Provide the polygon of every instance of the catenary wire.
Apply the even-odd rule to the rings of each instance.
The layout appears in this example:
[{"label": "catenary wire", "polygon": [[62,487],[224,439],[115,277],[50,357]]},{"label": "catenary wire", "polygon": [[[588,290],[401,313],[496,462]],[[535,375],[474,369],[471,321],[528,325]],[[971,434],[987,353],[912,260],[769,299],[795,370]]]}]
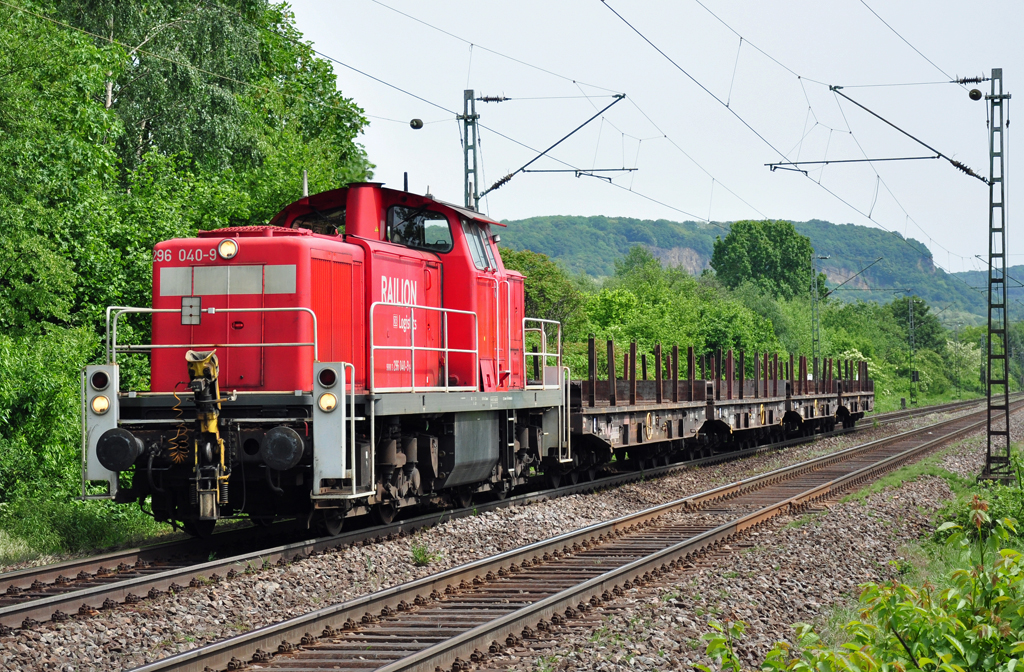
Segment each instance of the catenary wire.
[{"label": "catenary wire", "polygon": [[[824,83],[801,75],[753,44],[746,40],[751,46],[775,63],[797,78],[800,82],[806,100],[808,104],[808,108],[810,115],[814,117],[816,124],[802,136],[798,144],[801,148],[803,141],[820,123],[813,111],[813,106],[811,103],[806,91],[803,87],[803,81],[805,80],[824,85]],[[933,63],[912,45],[879,16],[876,12],[868,6],[864,0],[860,0],[878,19],[897,35],[920,55],[926,59],[944,75],[949,79],[943,82],[924,82],[916,83],[894,84],[898,86],[936,84],[942,83],[943,84],[956,83],[951,76]],[[907,217],[909,221],[913,221],[916,227],[924,234],[928,237],[929,241],[937,245],[949,254],[958,256],[964,259],[965,257],[952,252],[934,240],[928,232],[917,222],[911,218],[909,214],[896,197],[889,186],[882,181],[882,182],[888,192],[893,198]],[[701,2],[701,0],[694,0],[724,26],[736,35],[745,40],[743,36],[730,25]],[[848,121],[845,117],[845,113],[837,100],[837,105],[842,113],[847,126],[847,131],[858,145],[865,157],[867,156],[853,132]],[[855,85],[860,88],[870,86],[893,86],[888,84],[880,85]],[[881,179],[876,169],[876,178]],[[830,140],[832,130],[839,130],[830,128]],[[876,221],[871,218],[869,215],[869,220]],[[806,127],[806,119],[803,127]],[[833,89],[833,94],[837,93]],[[819,174],[819,183],[820,181],[820,172]]]},{"label": "catenary wire", "polygon": [[[420,96],[372,75],[350,65],[312,47],[312,45],[302,43],[314,53],[328,61],[332,62],[371,79],[386,86],[457,117],[458,113],[437,103],[428,100]],[[488,49],[479,45],[475,45],[476,47],[499,56],[557,77],[566,81],[570,81],[579,87],[581,83],[592,88],[598,89],[614,93],[615,89],[610,89],[594,85],[583,83],[579,81],[539,67],[493,50]],[[415,17],[388,6],[378,0],[370,0],[377,4],[409,18],[423,25],[454,38],[467,44],[474,44],[467,40],[430,24]],[[497,130],[477,121],[478,127],[485,129],[506,140],[533,152],[538,152],[540,151]],[[656,199],[647,196],[635,190],[630,186],[627,191],[655,203],[662,205],[678,212],[685,214],[698,220],[704,221],[703,218],[676,207],[667,205]],[[213,5],[223,10],[231,12],[242,17],[238,12],[230,8],[225,7],[211,0],[201,0],[204,4]],[[267,31],[279,37],[292,40],[293,42],[300,43],[294,38],[289,37],[265,27],[259,26],[259,28]],[[570,163],[549,155],[548,158],[575,170],[580,170]],[[764,216],[763,214],[729,189],[723,185],[721,186],[738,198],[747,205]],[[609,181],[609,184],[622,188],[622,186]],[[585,98],[591,98],[587,94],[580,89]],[[653,124],[649,116],[641,112]],[[695,160],[688,156],[688,158],[696,164]],[[460,129],[460,140],[461,138],[461,127]],[[72,25],[67,27],[75,28]],[[489,203],[486,199],[485,195],[485,202]]]},{"label": "catenary wire", "polygon": [[[615,94],[615,90],[583,82],[546,69],[471,42],[459,36],[431,24],[423,20],[389,6],[377,0],[370,1],[434,30],[460,41],[498,56],[567,81],[572,82],[589,101],[597,109],[591,98],[602,98],[611,96],[599,95],[591,96],[581,89],[581,84]],[[719,185],[739,200],[759,214],[762,218],[767,219],[766,215],[739,196],[709,172],[657,126],[649,116],[630,98],[629,100],[640,113],[678,150],[682,153],[701,170],[717,181]],[[323,58],[375,80],[400,92],[418,99],[440,109],[457,116],[456,112],[431,101],[429,101],[378,78],[372,76],[318,50],[307,44],[306,46],[319,56]],[[478,126],[487,130],[507,140],[532,151],[539,151],[494,129],[483,124],[478,121]],[[204,4],[211,5],[223,10],[231,12],[239,16],[243,16],[235,10],[223,6],[211,0],[201,0]],[[266,27],[258,26],[262,29],[272,33],[277,36],[297,42],[295,38],[283,35]],[[575,169],[576,167],[555,157],[548,157],[563,165]],[[674,210],[684,213],[697,219],[701,218],[678,208],[667,206]],[[629,191],[644,196],[632,189],[632,183],[636,175],[632,175]],[[609,121],[608,123],[620,133],[625,133]],[[645,140],[629,134],[624,134],[639,141]],[[643,196],[649,200],[656,203],[660,201]],[[639,156],[639,147],[636,155]]]},{"label": "catenary wire", "polygon": [[[601,0],[602,4],[606,6],[615,16],[702,90],[724,107],[725,103],[705,86],[682,67],[659,47],[610,5],[607,0]],[[886,227],[862,210],[820,182],[805,176],[835,198],[884,230],[894,235],[923,257],[927,258],[935,265],[941,267],[932,256],[917,250],[907,239]],[[789,158],[755,129],[732,108],[726,106],[726,109],[766,145],[785,159]],[[780,62],[771,59],[799,78],[805,79]],[[962,282],[965,282],[950,272],[951,276]]]},{"label": "catenary wire", "polygon": [[615,90],[583,82],[560,74],[547,69],[485,47],[431,24],[419,18],[390,6],[378,0],[369,0],[380,6],[436,31],[462,42],[473,45],[477,48],[500,57],[513,61],[522,65],[562,79],[612,93],[617,93]]},{"label": "catenary wire", "polygon": [[860,0],[861,4],[866,8],[884,25],[919,55],[923,58],[937,70],[941,73],[949,80],[954,80],[955,78],[951,76],[925,55],[912,44],[887,22],[873,9],[867,4],[865,0]]}]

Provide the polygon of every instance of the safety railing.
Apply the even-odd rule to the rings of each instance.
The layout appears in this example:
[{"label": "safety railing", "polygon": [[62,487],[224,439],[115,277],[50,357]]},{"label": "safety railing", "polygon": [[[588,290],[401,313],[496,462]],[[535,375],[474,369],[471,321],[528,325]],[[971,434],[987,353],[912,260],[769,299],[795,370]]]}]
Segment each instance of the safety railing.
[{"label": "safety railing", "polygon": [[[370,339],[369,390],[371,394],[376,393],[432,391],[458,392],[475,391],[479,390],[479,348],[477,324],[477,316],[475,312],[405,303],[389,302],[374,302],[370,307]],[[376,345],[374,333],[375,311],[380,307],[408,309],[409,325],[409,344],[395,345]],[[410,385],[380,387],[376,387],[376,355],[378,351],[401,351],[410,353],[410,363],[409,367]],[[442,320],[442,346],[416,345],[416,311],[440,313]],[[443,384],[427,385],[416,385],[416,352],[435,352],[444,354],[444,367],[438,371],[438,378],[443,378]],[[472,318],[473,349],[449,347],[448,315],[464,315]],[[473,384],[454,386],[449,384],[450,354],[464,354],[473,356]]]},{"label": "safety railing", "polygon": [[[527,380],[526,389],[544,390],[561,388],[562,357],[561,344],[562,327],[560,322],[552,320],[537,318],[523,318],[523,324],[524,340],[523,357],[524,376]],[[540,357],[540,381],[531,385],[528,381],[527,357],[533,357],[535,364]],[[536,352],[527,352],[525,346],[525,339],[529,333],[539,333],[541,342],[540,350]],[[556,350],[552,352],[548,350],[549,342],[545,325],[553,325],[557,327]],[[553,380],[549,379],[547,371],[554,368],[555,373]],[[556,362],[555,367],[549,367],[548,362],[553,356]],[[535,324],[540,326],[529,327],[528,324]]]},{"label": "safety railing", "polygon": [[[364,479],[367,484],[365,488],[360,491],[357,473],[359,466],[358,446],[356,440],[356,398],[355,369],[353,363],[341,362],[340,384],[341,400],[339,405],[341,413],[341,453],[344,457],[342,468],[342,481],[349,481],[349,485],[323,493],[320,487],[320,479],[314,473],[314,490],[311,496],[314,499],[349,499],[364,496],[373,492],[375,485],[375,459],[370,459],[368,466],[370,471],[368,478]],[[349,406],[346,412],[346,396]],[[346,422],[349,426],[346,433]],[[318,449],[314,444],[314,452]]]},{"label": "safety railing", "polygon": [[[495,314],[494,332],[495,358],[499,380],[511,375],[511,324],[512,320],[511,313],[511,282],[507,279],[499,279],[494,277],[484,279],[493,282]],[[506,291],[504,308],[506,320],[504,320],[505,332],[505,368],[502,368],[502,329],[501,310],[502,312],[501,289],[504,285]]]},{"label": "safety railing", "polygon": [[499,373],[502,377],[511,376],[512,342],[512,334],[511,330],[512,316],[512,294],[511,283],[507,278],[497,283],[496,310],[499,318],[496,325],[496,331],[500,332],[501,321],[500,316],[501,294],[500,287],[505,286],[506,290],[506,298],[505,305],[506,317],[505,321],[506,333],[506,338],[505,342],[506,348],[506,368],[501,370],[501,355],[500,338],[496,341],[498,344],[498,359]]},{"label": "safety railing", "polygon": [[[523,354],[523,367],[526,389],[541,390],[559,390],[558,427],[558,458],[561,463],[572,462],[570,430],[570,405],[568,397],[570,387],[571,373],[569,367],[562,365],[562,351],[561,347],[562,325],[559,321],[537,318],[523,318],[524,343]],[[527,361],[528,356],[534,358],[534,362],[539,365],[540,380],[532,384],[529,383]],[[526,338],[531,332],[540,336],[540,349],[535,352],[526,352]],[[555,351],[549,349],[550,342],[547,331],[551,327],[556,327]],[[551,357],[556,361],[554,366],[547,365]]]},{"label": "safety railing", "polygon": [[562,393],[560,396],[561,408],[559,414],[559,461],[562,463],[572,462],[570,412],[570,405],[568,397],[570,387],[571,375],[570,368],[567,366],[562,369],[562,375],[560,379],[563,384]]},{"label": "safety railing", "polygon": [[125,314],[153,314],[184,313],[184,309],[161,309],[113,306],[107,308],[106,315],[107,330],[106,337],[106,352],[107,364],[115,364],[117,353],[150,352],[154,349],[178,349],[182,348],[199,349],[227,348],[276,347],[313,347],[314,361],[319,361],[318,352],[317,321],[316,315],[312,309],[304,307],[252,308],[232,308],[218,309],[213,306],[199,311],[213,316],[218,313],[257,313],[302,312],[309,314],[313,322],[313,342],[261,342],[239,343],[189,344],[171,344],[117,345],[117,325],[120,317]]}]

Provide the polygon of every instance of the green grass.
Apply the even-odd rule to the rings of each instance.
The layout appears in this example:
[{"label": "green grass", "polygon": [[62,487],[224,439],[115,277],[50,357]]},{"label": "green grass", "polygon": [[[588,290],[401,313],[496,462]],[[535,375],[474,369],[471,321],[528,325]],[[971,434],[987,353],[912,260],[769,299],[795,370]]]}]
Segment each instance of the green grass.
[{"label": "green grass", "polygon": [[417,566],[427,566],[441,558],[440,554],[432,551],[429,547],[424,544],[417,544],[413,543],[411,549],[413,563]]},{"label": "green grass", "polygon": [[974,487],[976,483],[970,479],[965,479],[943,468],[940,463],[948,454],[959,449],[961,442],[959,441],[953,444],[892,472],[864,487],[843,497],[840,502],[863,501],[869,496],[883,491],[890,487],[897,488],[908,482],[913,481],[925,476],[933,476],[945,479],[955,494]]},{"label": "green grass", "polygon": [[169,525],[157,523],[137,507],[105,501],[82,501],[69,498],[65,500],[53,499],[23,499],[17,502],[0,504],[0,565],[33,559],[41,556],[69,554],[136,543],[144,539],[171,532]]},{"label": "green grass", "polygon": [[[910,585],[930,584],[938,590],[952,585],[950,578],[953,571],[972,565],[968,551],[958,547],[950,547],[930,536],[910,541],[900,549],[900,557],[889,562],[889,569],[895,572],[901,582]],[[935,526],[950,517],[949,509],[954,503],[970,499],[976,494],[985,499],[987,490],[974,479],[965,479],[941,467],[941,461],[948,455],[962,449],[961,440],[910,464],[905,466],[842,498],[842,502],[861,502],[871,495],[926,476],[943,478],[949,485],[954,495],[945,508],[935,514]],[[859,606],[854,595],[847,601],[838,603],[817,623],[816,631],[828,646],[839,647],[849,640],[842,626],[859,617]],[[812,521],[813,517],[824,514],[808,514],[790,523],[787,527],[798,527]],[[1024,537],[1011,538],[1008,547],[1024,552]],[[1016,452],[1021,450],[1021,445],[1015,444],[1011,447]]]},{"label": "green grass", "polygon": [[[958,400],[955,390],[940,395],[930,396],[919,396],[915,408],[948,403],[961,400],[979,399],[983,398],[980,393],[964,390]],[[884,395],[876,393],[874,413],[883,413],[901,410],[901,398],[906,398],[907,407],[911,408],[909,395],[905,391],[889,395]]]}]

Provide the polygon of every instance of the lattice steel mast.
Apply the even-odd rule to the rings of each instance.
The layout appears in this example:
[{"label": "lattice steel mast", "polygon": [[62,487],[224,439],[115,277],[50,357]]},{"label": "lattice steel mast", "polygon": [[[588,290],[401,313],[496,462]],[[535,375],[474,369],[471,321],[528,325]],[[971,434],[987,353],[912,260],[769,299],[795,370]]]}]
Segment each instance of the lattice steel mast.
[{"label": "lattice steel mast", "polygon": [[818,273],[815,258],[819,260],[829,260],[831,255],[815,256],[812,251],[811,266],[812,326],[812,360],[813,372],[812,376],[816,386],[819,379],[820,343],[820,313],[819,302],[820,298],[818,284]]},{"label": "lattice steel mast", "polygon": [[464,90],[464,113],[457,118],[463,122],[463,148],[464,152],[465,196],[465,207],[479,210],[478,168],[477,157],[478,136],[477,127],[478,116],[475,109],[475,103],[474,90]]},{"label": "lattice steel mast", "polygon": [[1013,479],[1010,461],[1008,349],[1006,275],[1006,215],[1004,206],[1006,193],[1004,152],[1005,148],[1004,130],[1010,94],[1003,94],[1002,68],[993,68],[991,79],[991,94],[985,97],[989,103],[990,174],[988,309],[987,365],[986,372],[987,406],[987,447],[986,464],[981,478],[1009,481]]}]

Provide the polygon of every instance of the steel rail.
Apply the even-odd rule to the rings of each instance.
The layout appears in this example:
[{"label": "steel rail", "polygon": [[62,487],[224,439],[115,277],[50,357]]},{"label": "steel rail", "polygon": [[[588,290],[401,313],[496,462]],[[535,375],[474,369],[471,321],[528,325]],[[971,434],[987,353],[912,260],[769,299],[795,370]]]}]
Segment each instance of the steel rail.
[{"label": "steel rail", "polygon": [[[110,608],[112,602],[131,602],[209,579],[216,573],[243,572],[268,562],[291,561],[316,552],[395,534],[408,534],[443,521],[507,507],[522,506],[559,497],[611,488],[643,478],[654,478],[689,469],[743,458],[858,430],[838,429],[833,431],[642,470],[617,473],[587,482],[565,485],[558,488],[525,493],[502,500],[478,503],[462,509],[440,511],[396,521],[390,524],[348,531],[334,537],[324,537],[271,547],[212,561],[184,564],[173,559],[176,554],[208,555],[211,550],[208,540],[192,539],[118,551],[56,564],[22,569],[0,575],[0,586],[6,585],[13,604],[0,606],[0,630],[18,628],[49,620],[63,620],[71,613]],[[887,422],[954,409],[973,403],[969,401],[914,409],[912,416],[905,411],[877,416],[876,421]],[[216,549],[238,543],[254,534],[254,527],[215,534]],[[292,527],[284,522],[282,534]],[[27,594],[34,597],[27,601],[19,597]],[[101,574],[103,568],[115,570]],[[742,482],[757,482],[755,477]],[[264,528],[258,534],[269,534]],[[5,599],[0,593],[0,605]]]},{"label": "steel rail", "polygon": [[[983,396],[975,399],[962,400],[938,405],[892,411],[886,413],[875,415],[865,415],[864,420],[876,420],[887,423],[928,413],[939,412],[959,409],[985,403]],[[1024,393],[1015,393],[1012,397],[1020,399]],[[923,409],[929,409],[923,412]]]},{"label": "steel rail", "polygon": [[[318,651],[314,634],[323,628],[325,637],[355,632],[365,623],[371,630],[377,613],[390,615],[445,601],[444,594],[457,594],[462,590],[522,571],[543,555],[542,567],[548,562],[644,529],[666,513],[698,509],[794,478],[800,479],[852,458],[854,470],[780,499],[756,511],[584,581],[572,587],[426,647],[380,668],[387,671],[431,670],[482,648],[486,650],[491,640],[516,639],[516,633],[581,604],[608,599],[609,593],[628,589],[634,581],[644,581],[694,556],[716,548],[784,513],[803,510],[812,503],[901,464],[928,450],[980,429],[985,423],[981,412],[921,428],[792,465],[549,539],[450,569],[428,577],[319,610],[135,668],[137,672],[220,669],[241,663],[238,656],[258,662],[268,662],[277,648],[284,653],[293,652],[300,641]],[[895,447],[900,452],[884,454],[869,465],[857,467],[860,461]],[[904,450],[899,444],[917,440],[918,444]],[[1016,402],[1014,411],[1022,408],[1024,402]],[[929,439],[944,428],[947,432]],[[486,582],[479,576],[489,574]]]},{"label": "steel rail", "polygon": [[986,421],[982,420],[938,438],[804,491],[640,559],[591,579],[502,617],[498,618],[394,662],[377,668],[378,672],[428,672],[463,656],[468,659],[494,641],[505,639],[542,622],[556,618],[564,611],[594,598],[642,584],[698,555],[734,541],[745,533],[764,526],[779,515],[804,511],[809,505],[894,468],[923,452],[983,427]]}]

